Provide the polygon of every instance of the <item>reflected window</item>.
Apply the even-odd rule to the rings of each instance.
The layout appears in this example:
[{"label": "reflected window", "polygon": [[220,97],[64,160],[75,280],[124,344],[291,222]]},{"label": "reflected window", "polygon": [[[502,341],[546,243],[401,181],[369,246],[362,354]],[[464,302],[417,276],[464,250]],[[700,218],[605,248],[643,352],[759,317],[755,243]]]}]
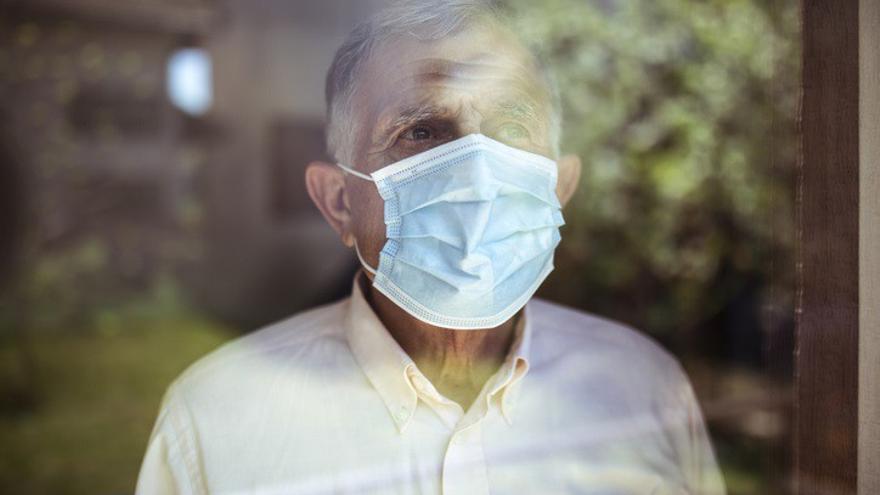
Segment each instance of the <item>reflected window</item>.
[{"label": "reflected window", "polygon": [[167,70],[167,89],[170,100],[179,109],[192,116],[199,116],[204,114],[210,109],[212,102],[212,71],[210,54],[205,49],[189,47],[177,50],[169,57]]}]

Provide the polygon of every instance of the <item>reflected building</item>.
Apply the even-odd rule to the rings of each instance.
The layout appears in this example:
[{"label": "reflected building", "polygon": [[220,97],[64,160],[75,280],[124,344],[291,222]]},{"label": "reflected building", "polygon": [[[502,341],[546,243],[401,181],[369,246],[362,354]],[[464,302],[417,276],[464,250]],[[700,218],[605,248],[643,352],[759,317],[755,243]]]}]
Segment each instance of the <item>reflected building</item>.
[{"label": "reflected building", "polygon": [[[9,157],[4,162],[4,177],[14,182],[24,208],[6,211],[11,223],[26,227],[5,242],[27,260],[55,257],[81,261],[83,275],[68,283],[82,287],[81,296],[99,299],[146,289],[165,273],[182,281],[194,300],[222,318],[247,329],[346,294],[355,263],[308,200],[303,181],[303,170],[309,160],[325,158],[323,141],[323,79],[336,47],[353,25],[379,2],[330,1],[315,5],[306,2],[189,0],[185,2],[150,1],[38,0],[3,5],[0,57],[1,129]],[[174,58],[195,49],[212,60],[208,83],[212,98],[198,112],[173,105]],[[185,73],[176,84],[193,80]]]}]

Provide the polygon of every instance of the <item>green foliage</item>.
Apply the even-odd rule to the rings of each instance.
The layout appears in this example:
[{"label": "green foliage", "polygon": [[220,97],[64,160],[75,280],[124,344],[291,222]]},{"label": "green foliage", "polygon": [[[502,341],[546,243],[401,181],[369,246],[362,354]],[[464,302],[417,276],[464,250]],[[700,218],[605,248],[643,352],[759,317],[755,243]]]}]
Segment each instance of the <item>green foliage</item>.
[{"label": "green foliage", "polygon": [[776,291],[771,284],[789,285],[792,273],[772,267],[772,260],[789,259],[793,237],[793,178],[797,144],[795,120],[799,80],[798,8],[796,2],[652,0],[648,1],[508,0],[522,22],[519,30],[537,45],[547,63],[556,73],[563,96],[564,126],[563,152],[578,153],[584,165],[580,188],[568,209],[555,273],[543,295],[631,322],[656,335],[695,328],[722,309],[751,280],[762,280],[764,304],[788,304],[785,300],[770,301],[771,294],[785,299],[786,290]]},{"label": "green foliage", "polygon": [[180,281],[170,272],[174,265],[168,261],[143,279],[133,281],[124,278],[111,265],[111,253],[106,240],[96,236],[86,236],[63,249],[40,251],[25,259],[17,277],[0,298],[0,334],[7,334],[17,329],[33,332],[48,332],[69,331],[73,328],[86,328],[107,326],[107,322],[119,316],[119,307],[125,307],[128,314],[141,313],[169,314],[184,308],[186,303]]},{"label": "green foliage", "polygon": [[[0,443],[10,455],[0,456],[0,493],[47,493],[60,494],[131,493],[165,387],[188,365],[236,334],[230,329],[188,311],[171,309],[161,302],[140,301],[104,310],[97,326],[33,333],[25,343],[0,337],[0,392],[6,392],[10,385],[22,381],[37,389],[36,401],[22,410],[4,410],[0,417]],[[20,362],[23,343],[28,346],[28,354],[32,360],[30,374],[14,364]]]}]

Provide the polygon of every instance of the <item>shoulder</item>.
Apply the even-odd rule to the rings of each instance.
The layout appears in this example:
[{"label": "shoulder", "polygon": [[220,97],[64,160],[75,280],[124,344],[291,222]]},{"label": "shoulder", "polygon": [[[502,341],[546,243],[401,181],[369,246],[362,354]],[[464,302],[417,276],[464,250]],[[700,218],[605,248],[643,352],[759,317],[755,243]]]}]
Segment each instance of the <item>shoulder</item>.
[{"label": "shoulder", "polygon": [[[230,341],[193,363],[168,386],[160,410],[155,431],[169,439],[177,451],[174,455],[185,460],[202,458],[186,465],[195,480],[204,477],[216,480],[263,468],[258,462],[265,457],[265,452],[281,453],[290,448],[289,439],[338,426],[334,422],[341,414],[337,409],[341,397],[360,397],[368,382],[360,373],[349,348],[345,334],[348,299],[298,314]],[[240,464],[249,466],[230,474],[227,466]]]},{"label": "shoulder", "polygon": [[687,383],[687,379],[677,358],[650,336],[624,323],[536,298],[530,304],[530,314],[533,320],[532,355],[536,365],[558,366],[560,362],[570,364],[567,368],[575,377],[581,371],[628,381],[630,385],[642,384],[648,386],[656,386],[660,381],[667,385]]},{"label": "shoulder", "polygon": [[302,312],[229,341],[191,364],[176,378],[169,388],[176,389],[178,394],[195,399],[203,395],[215,396],[221,392],[225,395],[258,391],[261,387],[293,371],[304,371],[319,367],[331,371],[333,364],[342,361],[350,354],[344,331],[344,321],[349,298]]},{"label": "shoulder", "polygon": [[537,377],[532,380],[544,386],[532,388],[532,402],[537,410],[553,410],[556,419],[570,429],[572,438],[583,434],[591,443],[594,438],[609,438],[614,445],[607,452],[624,452],[623,462],[645,459],[664,470],[661,477],[671,483],[676,480],[689,487],[688,493],[725,493],[697,400],[688,378],[676,357],[649,336],[626,324],[545,301],[535,300],[531,309],[533,324],[533,350],[527,379],[532,373],[531,361],[536,360]]}]

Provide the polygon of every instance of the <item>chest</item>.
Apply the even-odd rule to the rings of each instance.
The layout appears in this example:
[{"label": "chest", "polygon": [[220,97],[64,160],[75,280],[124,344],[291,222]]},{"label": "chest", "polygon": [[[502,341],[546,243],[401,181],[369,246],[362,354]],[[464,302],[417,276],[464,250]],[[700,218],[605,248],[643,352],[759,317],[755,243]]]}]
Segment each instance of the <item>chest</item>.
[{"label": "chest", "polygon": [[626,421],[615,424],[601,411],[557,411],[553,414],[527,397],[519,403],[514,424],[507,424],[497,411],[491,411],[480,421],[464,430],[451,429],[429,408],[421,403],[404,430],[399,431],[383,404],[360,404],[360,410],[338,411],[332,406],[313,417],[293,420],[281,414],[245,429],[229,431],[206,442],[204,453],[208,486],[218,493],[322,494],[326,493],[467,495],[539,493],[546,494],[655,494],[676,493],[676,467],[662,436],[648,428],[636,433]]}]

